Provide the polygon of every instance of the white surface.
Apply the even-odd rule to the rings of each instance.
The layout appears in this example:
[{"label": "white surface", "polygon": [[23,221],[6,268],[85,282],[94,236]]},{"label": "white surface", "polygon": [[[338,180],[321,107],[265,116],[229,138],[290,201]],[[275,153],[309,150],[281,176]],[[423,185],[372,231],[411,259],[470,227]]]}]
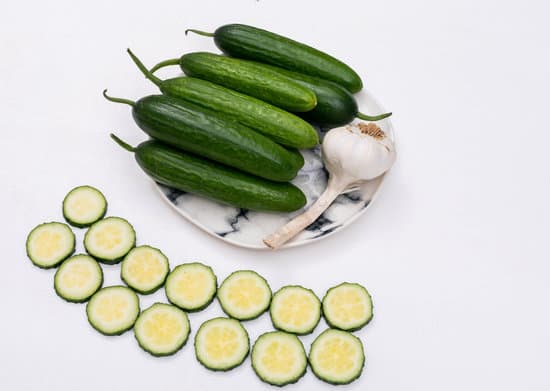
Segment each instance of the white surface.
[{"label": "white surface", "polygon": [[[256,379],[249,362],[226,374],[209,372],[195,361],[191,342],[172,358],[155,359],[140,350],[131,333],[109,338],[94,331],[85,320],[84,306],[65,303],[53,293],[53,272],[36,269],[25,257],[24,242],[27,232],[39,222],[61,219],[61,199],[72,186],[91,183],[104,191],[110,204],[109,214],[127,217],[136,227],[139,243],[161,247],[174,265],[192,259],[211,264],[220,279],[237,268],[253,268],[265,276],[275,290],[284,284],[301,283],[322,295],[327,287],[348,279],[364,283],[374,296],[375,320],[358,334],[366,345],[367,367],[363,376],[345,390],[549,390],[547,370],[550,362],[549,265],[550,198],[548,100],[550,81],[548,1],[366,1],[344,2],[245,0],[227,2],[177,1],[154,3],[121,2],[6,2],[0,14],[0,124],[3,134],[0,161],[3,189],[0,193],[2,248],[0,347],[0,390],[166,390],[273,389]],[[130,121],[129,108],[104,102],[99,92],[108,86],[112,94],[134,98],[155,90],[133,67],[124,50],[129,45],[148,65],[186,50],[215,49],[206,37],[183,37],[186,26],[208,30],[232,21],[258,24],[318,46],[353,64],[364,77],[369,89],[394,113],[393,123],[399,134],[399,158],[377,200],[364,217],[343,232],[317,244],[275,253],[262,253],[236,248],[214,239],[185,221],[165,204],[128,153],[117,147],[107,136],[111,130],[133,143],[145,138]],[[309,373],[289,390],[332,390]],[[202,320],[222,314],[216,302],[204,312],[191,315],[192,339]],[[245,324],[253,339],[271,327],[268,316]],[[119,283],[118,266],[106,267],[106,284]],[[142,300],[143,307],[164,298],[162,292]],[[83,231],[76,231],[81,252]],[[324,329],[324,322],[315,330],[314,337]],[[308,347],[313,335],[302,339]]]}]

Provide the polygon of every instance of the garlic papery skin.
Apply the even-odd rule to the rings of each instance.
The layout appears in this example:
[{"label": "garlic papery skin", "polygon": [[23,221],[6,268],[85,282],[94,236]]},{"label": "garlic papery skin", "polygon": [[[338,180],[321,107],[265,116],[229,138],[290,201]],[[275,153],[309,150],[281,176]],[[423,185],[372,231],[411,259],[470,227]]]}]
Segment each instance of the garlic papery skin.
[{"label": "garlic papery skin", "polygon": [[395,144],[375,123],[358,123],[332,129],[325,135],[322,145],[322,156],[325,167],[329,173],[327,188],[309,209],[293,219],[263,240],[266,245],[273,249],[277,249],[312,223],[329,207],[336,197],[348,188],[378,177],[390,169],[396,158]]}]

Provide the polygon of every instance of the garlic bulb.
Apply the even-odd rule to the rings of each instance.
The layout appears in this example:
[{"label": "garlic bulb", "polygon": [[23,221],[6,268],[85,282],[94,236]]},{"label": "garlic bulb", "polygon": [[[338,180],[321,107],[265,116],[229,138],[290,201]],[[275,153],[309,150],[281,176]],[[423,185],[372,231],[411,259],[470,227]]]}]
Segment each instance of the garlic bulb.
[{"label": "garlic bulb", "polygon": [[312,223],[327,209],[337,196],[347,189],[369,180],[376,178],[391,168],[396,158],[396,153],[394,144],[380,128],[374,123],[360,123],[332,129],[325,135],[322,145],[322,155],[325,166],[329,173],[328,185],[324,192],[308,210],[295,218],[264,239],[264,244],[273,249],[277,249]]}]

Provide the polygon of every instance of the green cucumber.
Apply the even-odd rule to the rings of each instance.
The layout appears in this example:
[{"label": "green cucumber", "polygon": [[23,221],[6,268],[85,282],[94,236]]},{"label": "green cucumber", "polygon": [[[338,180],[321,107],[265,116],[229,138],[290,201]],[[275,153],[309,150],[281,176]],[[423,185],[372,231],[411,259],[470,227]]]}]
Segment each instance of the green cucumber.
[{"label": "green cucumber", "polygon": [[329,289],[326,293],[322,301],[322,310],[326,321],[331,327],[347,331],[353,331],[358,330],[370,322],[373,316],[373,306],[372,299],[366,288],[359,284],[355,283],[344,282]]},{"label": "green cucumber", "polygon": [[298,112],[304,112],[313,109],[316,105],[316,97],[313,91],[269,69],[262,64],[250,61],[233,58],[206,52],[196,52],[183,55],[180,59],[174,59],[161,62],[151,69],[151,73],[167,65],[179,65],[186,75],[206,80],[257,98],[289,111]]},{"label": "green cucumber", "polygon": [[191,29],[187,30],[202,35],[214,37],[215,44],[225,53],[235,57],[257,61],[332,81],[342,86],[352,93],[356,93],[362,89],[363,85],[362,81],[358,74],[346,64],[327,54],[309,46],[285,37],[256,27],[240,24],[230,24],[219,27],[213,34]]},{"label": "green cucumber", "polygon": [[135,231],[129,222],[123,218],[110,216],[95,223],[88,229],[84,237],[84,246],[87,252],[93,257],[99,261],[108,264],[115,264],[121,261],[128,252],[135,246],[136,240],[136,235]]},{"label": "green cucumber", "polygon": [[315,328],[319,322],[321,317],[321,302],[312,290],[300,286],[292,285],[283,287],[274,294],[270,306],[270,316],[273,324],[276,329],[299,335],[305,335],[311,333]]},{"label": "green cucumber", "polygon": [[163,95],[157,95],[147,96],[135,102],[110,97],[103,93],[107,99],[114,102],[131,104],[134,120],[142,130],[150,136],[180,149],[218,162],[267,179],[284,182],[293,179],[305,161],[298,151],[290,151],[264,136],[245,126],[226,117],[188,102],[175,98]]},{"label": "green cucumber", "polygon": [[75,236],[70,227],[64,223],[56,222],[48,222],[37,226],[29,233],[26,243],[26,249],[27,255],[34,265],[46,269],[56,267],[73,253],[75,249]]},{"label": "green cucumber", "polygon": [[132,328],[140,312],[139,299],[136,293],[129,288],[121,286],[111,286],[100,289],[96,292],[87,303],[86,312],[88,320],[91,326],[102,334],[110,336],[115,335],[119,335]]},{"label": "green cucumber", "polygon": [[301,117],[318,125],[323,128],[332,128],[348,124],[356,118],[368,121],[378,121],[391,116],[391,112],[373,116],[359,112],[357,103],[353,95],[343,87],[333,82],[276,67],[271,67],[272,70],[288,77],[294,81],[314,91],[317,97],[317,105],[313,110],[303,113],[299,113]]},{"label": "green cucumber", "polygon": [[132,249],[124,258],[121,265],[121,280],[125,282],[128,286],[137,292],[143,294],[149,294],[153,293],[163,285],[169,272],[169,263],[168,259],[159,249],[146,245],[141,245]]},{"label": "green cucumber", "polygon": [[63,216],[68,223],[79,228],[87,227],[104,217],[107,210],[107,202],[104,195],[97,189],[91,186],[86,185],[74,188],[65,196],[62,205]]},{"label": "green cucumber", "polygon": [[103,273],[101,267],[95,259],[88,255],[82,254],[77,254],[65,260],[57,270],[54,277],[54,287],[56,294],[68,302],[79,303],[87,301],[101,286],[103,282]]},{"label": "green cucumber", "polygon": [[186,311],[199,311],[207,307],[213,300],[216,294],[217,288],[217,278],[210,267],[198,262],[193,262],[179,265],[171,271],[166,280],[165,289],[166,296],[169,302],[178,307]]},{"label": "green cucumber", "polygon": [[245,209],[285,212],[295,211],[303,207],[306,202],[305,196],[298,188],[291,184],[274,182],[252,176],[201,158],[185,153],[154,140],[145,141],[134,148],[124,142],[114,135],[110,135],[122,148],[135,153],[136,160],[142,169],[154,180],[168,186]]},{"label": "green cucumber", "polygon": [[317,133],[311,125],[297,116],[263,101],[222,86],[203,80],[191,77],[179,77],[162,80],[150,73],[137,57],[128,49],[129,54],[134,62],[147,78],[157,85],[163,94],[181,99],[231,117],[282,145],[294,148],[311,148],[318,143]]}]

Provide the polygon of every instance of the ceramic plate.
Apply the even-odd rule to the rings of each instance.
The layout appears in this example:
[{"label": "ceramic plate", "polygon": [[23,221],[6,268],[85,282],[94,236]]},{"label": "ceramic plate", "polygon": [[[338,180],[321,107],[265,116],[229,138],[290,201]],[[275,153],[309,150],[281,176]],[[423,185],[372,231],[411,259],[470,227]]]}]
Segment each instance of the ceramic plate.
[{"label": "ceramic plate", "polygon": [[[263,238],[303,211],[301,210],[291,213],[274,213],[250,211],[229,206],[186,193],[157,183],[156,185],[162,196],[174,209],[192,223],[213,236],[236,246],[257,249],[268,249],[262,242]],[[323,239],[343,229],[366,211],[383,181],[383,176],[366,183],[353,191],[340,195],[326,212],[305,230],[283,247],[292,247],[302,245]],[[307,198],[306,208],[317,199],[326,187],[327,177],[320,154],[320,148],[301,151],[305,160],[305,165],[292,182],[302,190]],[[376,114],[386,111],[369,92],[362,92],[356,96],[362,112]],[[376,123],[394,140],[393,129],[389,118]],[[321,140],[324,132],[319,132]]]}]

